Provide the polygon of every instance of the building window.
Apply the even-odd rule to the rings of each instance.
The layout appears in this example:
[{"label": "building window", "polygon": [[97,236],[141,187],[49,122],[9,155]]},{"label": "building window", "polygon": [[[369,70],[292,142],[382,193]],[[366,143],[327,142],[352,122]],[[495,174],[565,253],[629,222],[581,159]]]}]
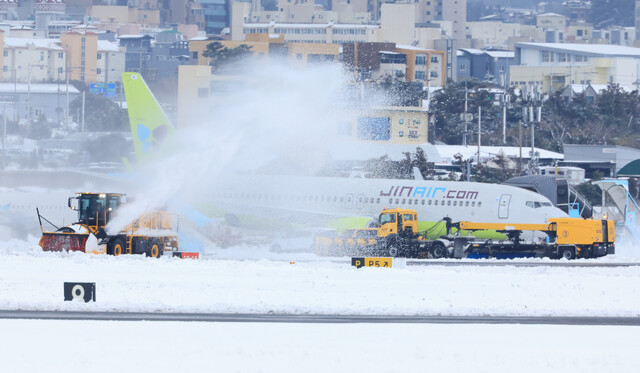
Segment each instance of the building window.
[{"label": "building window", "polygon": [[415,79],[417,80],[421,80],[425,81],[426,79],[426,72],[424,71],[416,71],[415,74]]},{"label": "building window", "polygon": [[467,69],[466,64],[461,64],[459,65],[460,71],[466,71]]},{"label": "building window", "polygon": [[99,53],[97,55],[97,60],[101,60],[102,59],[102,55],[103,54]]},{"label": "building window", "polygon": [[63,73],[63,69],[64,68],[60,67],[58,69],[57,68],[58,74],[62,74]]},{"label": "building window", "polygon": [[439,61],[438,56],[432,56],[431,58],[431,62],[434,63],[438,63]]},{"label": "building window", "polygon": [[558,56],[558,62],[567,62],[568,60],[567,58],[567,54],[565,53],[559,53]]},{"label": "building window", "polygon": [[5,50],[3,53],[4,57],[8,57],[8,50]]},{"label": "building window", "polygon": [[59,60],[60,59],[63,59],[64,57],[64,53],[62,52],[58,52],[57,56]]},{"label": "building window", "polygon": [[98,75],[102,74],[102,69],[101,68],[97,68],[97,73]]},{"label": "building window", "polygon": [[542,62],[554,62],[553,53],[554,52],[546,51],[542,51]]},{"label": "building window", "polygon": [[422,55],[416,55],[415,64],[418,65],[426,65],[426,56]]},{"label": "building window", "polygon": [[4,65],[3,67],[3,71],[6,72],[8,71],[8,66]]}]

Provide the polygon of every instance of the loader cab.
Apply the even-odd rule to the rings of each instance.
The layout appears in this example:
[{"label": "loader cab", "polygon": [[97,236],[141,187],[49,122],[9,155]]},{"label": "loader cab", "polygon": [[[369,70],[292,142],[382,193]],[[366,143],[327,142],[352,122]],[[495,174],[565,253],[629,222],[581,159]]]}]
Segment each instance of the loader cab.
[{"label": "loader cab", "polygon": [[124,195],[112,193],[78,193],[78,195],[69,199],[69,206],[73,209],[78,211],[78,222],[92,226],[103,227],[108,223],[111,218],[112,214],[120,205],[124,203]]}]

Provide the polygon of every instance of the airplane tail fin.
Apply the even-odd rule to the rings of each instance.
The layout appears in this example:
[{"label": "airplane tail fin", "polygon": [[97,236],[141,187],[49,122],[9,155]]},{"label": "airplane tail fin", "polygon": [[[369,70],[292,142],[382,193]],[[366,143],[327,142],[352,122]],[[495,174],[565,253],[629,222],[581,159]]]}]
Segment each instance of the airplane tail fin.
[{"label": "airplane tail fin", "polygon": [[424,180],[424,178],[418,167],[413,167],[413,175],[415,180]]},{"label": "airplane tail fin", "polygon": [[166,114],[139,73],[127,72],[123,72],[122,78],[129,117],[130,125],[134,143],[136,158],[139,161],[147,155],[155,147],[162,143],[174,130],[174,128]]}]

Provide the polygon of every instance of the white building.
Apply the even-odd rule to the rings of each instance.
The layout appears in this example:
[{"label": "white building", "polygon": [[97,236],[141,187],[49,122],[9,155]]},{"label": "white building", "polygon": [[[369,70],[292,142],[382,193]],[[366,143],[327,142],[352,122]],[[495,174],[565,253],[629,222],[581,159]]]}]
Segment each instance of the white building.
[{"label": "white building", "polygon": [[548,93],[563,89],[569,84],[605,84],[612,83],[624,86],[631,86],[637,83],[640,70],[640,48],[627,47],[611,45],[543,43],[515,43],[515,64],[510,69],[510,86],[524,89],[529,93]]},{"label": "white building", "polygon": [[104,40],[98,40],[97,51],[98,49],[97,60],[97,76],[96,78],[97,82],[112,83],[120,83],[122,74],[125,70],[125,53],[124,49],[119,47],[116,43]]},{"label": "white building", "polygon": [[58,40],[46,39],[33,39],[5,37],[4,54],[3,79],[6,82],[19,82],[28,83],[45,82],[51,80],[63,80],[66,57],[66,53]]}]

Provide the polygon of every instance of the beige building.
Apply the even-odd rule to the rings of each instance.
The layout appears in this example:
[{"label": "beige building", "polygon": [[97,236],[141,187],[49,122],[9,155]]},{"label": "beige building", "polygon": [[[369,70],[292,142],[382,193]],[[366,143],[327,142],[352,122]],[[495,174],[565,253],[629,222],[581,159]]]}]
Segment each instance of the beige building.
[{"label": "beige building", "polygon": [[69,72],[69,79],[81,81],[87,83],[97,81],[97,75],[98,37],[96,33],[71,31],[61,35],[60,43],[67,53],[66,68]]},{"label": "beige building", "polygon": [[311,63],[338,62],[340,53],[340,46],[337,44],[327,44],[305,43],[288,43],[288,53],[289,59],[297,63],[305,65]]},{"label": "beige building", "polygon": [[381,5],[381,16],[380,23],[379,42],[393,42],[399,44],[411,45],[416,38],[415,29],[415,22],[408,22],[406,21],[415,19],[415,12],[416,6],[412,3],[386,3]]},{"label": "beige building", "polygon": [[497,21],[483,21],[481,22],[468,22],[467,25],[472,39],[477,39],[483,42],[486,47],[502,48],[511,49],[509,41],[513,38],[523,38],[523,41],[535,41],[537,37],[537,28],[533,25],[524,25],[516,23],[505,23]]},{"label": "beige building", "polygon": [[218,40],[202,40],[192,39],[189,44],[189,51],[190,51],[192,60],[196,59],[198,65],[202,65],[206,66],[210,65],[210,59],[202,56],[206,50],[208,45],[214,42],[219,42],[225,47],[230,49],[235,48],[241,45],[246,45],[250,47],[255,56],[268,56],[269,53],[270,39],[267,34],[266,41],[240,41]]},{"label": "beige building", "polygon": [[117,25],[129,24],[129,23],[152,28],[160,26],[160,10],[156,8],[139,8],[124,6],[115,6],[93,5],[88,11],[88,15],[94,23],[111,24],[117,27]]},{"label": "beige building", "polygon": [[396,51],[406,55],[407,66],[406,73],[406,80],[423,82],[425,86],[436,87],[443,87],[446,82],[445,78],[446,58],[445,52],[441,51],[424,49],[406,45],[396,45]]}]

